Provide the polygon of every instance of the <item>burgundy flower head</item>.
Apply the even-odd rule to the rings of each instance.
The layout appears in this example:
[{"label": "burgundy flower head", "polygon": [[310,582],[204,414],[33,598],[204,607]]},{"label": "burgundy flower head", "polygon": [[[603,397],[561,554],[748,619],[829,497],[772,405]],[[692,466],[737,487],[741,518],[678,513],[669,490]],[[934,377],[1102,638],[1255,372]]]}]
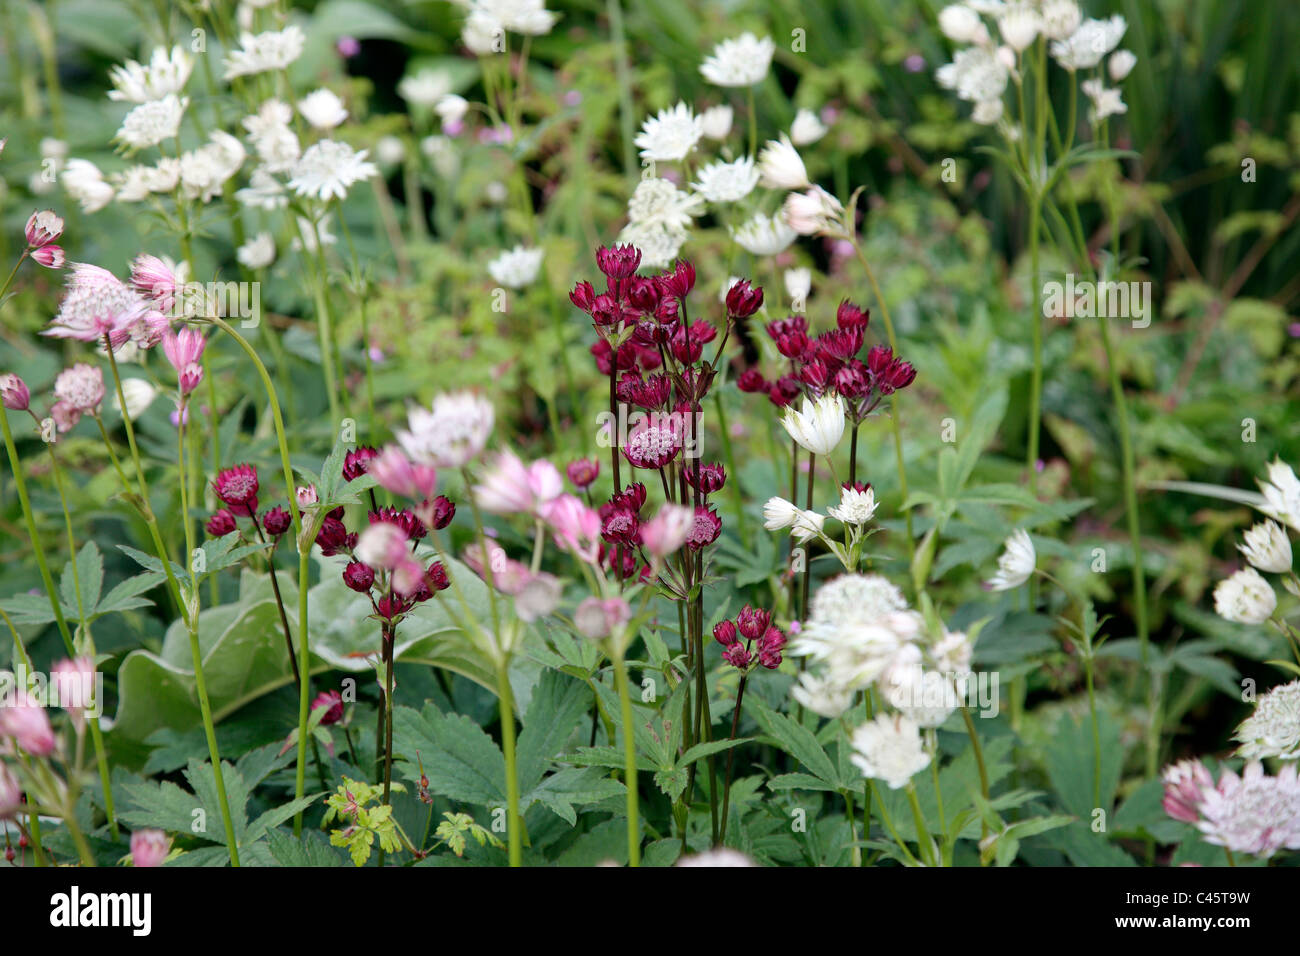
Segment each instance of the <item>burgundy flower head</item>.
[{"label": "burgundy flower head", "polygon": [[729,316],[736,318],[747,318],[755,313],[763,304],[763,291],[761,287],[754,286],[747,280],[741,280],[731,286],[726,295],[726,305]]},{"label": "burgundy flower head", "polygon": [[724,649],[722,656],[725,661],[739,669],[744,670],[748,668],[753,656],[743,643],[738,641]]},{"label": "burgundy flower head", "polygon": [[653,279],[645,278],[632,278],[628,284],[628,301],[638,312],[646,314],[654,314],[661,298],[661,285]]},{"label": "burgundy flower head", "polygon": [[326,690],[317,695],[312,702],[310,710],[314,711],[322,707],[329,707],[319,722],[323,726],[334,724],[340,721],[344,714],[344,706],[341,695],[337,690]]},{"label": "burgundy flower head", "polygon": [[678,260],[672,270],[658,277],[658,283],[665,294],[678,298],[684,298],[690,293],[694,286],[696,279],[696,273],[693,265],[689,261]]},{"label": "burgundy flower head", "polygon": [[278,505],[263,514],[262,525],[267,534],[278,536],[284,534],[293,522],[290,514],[283,506]]},{"label": "burgundy flower head", "polygon": [[870,314],[869,310],[865,310],[846,300],[840,304],[837,311],[836,320],[839,329],[865,329],[869,322]]},{"label": "burgundy flower head", "polygon": [[344,582],[348,588],[359,593],[369,593],[375,579],[375,572],[371,567],[359,561],[352,561],[345,568],[342,575]]},{"label": "burgundy flower head", "polygon": [[603,540],[610,543],[631,546],[636,545],[639,539],[639,522],[636,513],[623,507],[610,510],[608,514],[603,516],[601,534]]},{"label": "burgundy flower head", "polygon": [[355,544],[357,536],[349,533],[341,520],[332,516],[326,516],[316,538],[316,543],[321,547],[323,555],[330,556],[350,551]]},{"label": "burgundy flower head", "polygon": [[567,475],[571,483],[580,490],[587,488],[595,482],[599,475],[599,462],[593,459],[581,458],[569,463],[566,468]]},{"label": "burgundy flower head", "polygon": [[752,393],[768,391],[769,385],[760,371],[752,367],[743,371],[737,380],[737,386],[741,392]]},{"label": "burgundy flower head", "polygon": [[736,625],[730,620],[724,620],[713,627],[713,634],[716,640],[723,645],[728,647],[737,643],[738,639]]},{"label": "burgundy flower head", "polygon": [[686,468],[686,478],[689,485],[704,494],[710,494],[719,490],[724,486],[726,479],[725,469],[721,463],[716,462],[698,466],[698,474],[695,468],[691,467]]},{"label": "burgundy flower head", "polygon": [[702,505],[695,509],[695,516],[693,524],[687,538],[686,547],[693,551],[699,550],[713,543],[721,533],[721,521],[715,510],[706,506]]},{"label": "burgundy flower head", "polygon": [[226,504],[235,515],[253,516],[257,508],[257,496],[259,489],[258,475],[255,467],[249,464],[240,464],[219,472],[213,483],[213,490],[217,497]]},{"label": "burgundy flower head", "polygon": [[603,274],[612,279],[624,279],[633,276],[641,263],[641,251],[631,244],[624,244],[611,247],[600,247],[596,253],[597,266]]},{"label": "burgundy flower head", "polygon": [[430,565],[426,571],[425,580],[426,585],[434,592],[445,590],[450,586],[450,582],[443,564],[439,561],[435,561]]},{"label": "burgundy flower head", "polygon": [[749,605],[744,605],[737,618],[737,623],[740,633],[748,640],[754,640],[762,636],[770,624],[772,615],[767,610],[757,609]]},{"label": "burgundy flower head", "polygon": [[349,482],[365,473],[367,465],[370,459],[377,457],[379,453],[377,449],[369,446],[360,446],[346,455],[342,471],[343,478]]},{"label": "burgundy flower head", "polygon": [[430,502],[431,510],[432,526],[434,530],[441,530],[446,528],[453,520],[456,510],[455,504],[443,495],[439,495]]},{"label": "burgundy flower head", "polygon": [[212,514],[205,526],[208,534],[214,537],[221,537],[236,530],[237,525],[235,517],[230,510],[222,508]]},{"label": "burgundy flower head", "polygon": [[401,529],[407,538],[413,541],[419,540],[427,536],[427,529],[411,509],[398,509],[391,507],[384,507],[376,511],[369,512],[369,523],[373,524],[381,522],[391,524]]},{"label": "burgundy flower head", "polygon": [[570,293],[570,301],[577,307],[590,315],[595,305],[596,293],[590,282],[580,281]]}]

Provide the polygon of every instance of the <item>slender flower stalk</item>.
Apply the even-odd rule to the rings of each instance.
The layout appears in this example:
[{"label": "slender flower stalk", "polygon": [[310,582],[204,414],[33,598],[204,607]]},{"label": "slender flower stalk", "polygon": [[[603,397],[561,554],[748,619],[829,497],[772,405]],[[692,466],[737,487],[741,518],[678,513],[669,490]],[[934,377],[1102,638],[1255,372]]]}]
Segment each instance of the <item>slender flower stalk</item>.
[{"label": "slender flower stalk", "polygon": [[[722,807],[721,828],[718,843],[724,844],[728,819],[730,795],[734,761],[735,747],[729,749],[724,778],[724,794]],[[748,673],[740,677],[732,719],[730,734],[728,739],[734,741],[737,735],[743,702],[743,697],[747,685]]]},{"label": "slender flower stalk", "polygon": [[624,743],[624,760],[628,837],[629,866],[637,868],[640,864],[640,829],[638,805],[638,783],[635,740],[633,728],[633,716],[625,660],[620,649],[614,656],[614,673],[617,690],[620,698],[622,724]]},{"label": "slender flower stalk", "polygon": [[522,867],[522,822],[520,812],[520,797],[518,780],[513,695],[509,680],[509,658],[503,658],[497,666],[499,706],[504,756],[506,765],[508,858],[510,867]]}]

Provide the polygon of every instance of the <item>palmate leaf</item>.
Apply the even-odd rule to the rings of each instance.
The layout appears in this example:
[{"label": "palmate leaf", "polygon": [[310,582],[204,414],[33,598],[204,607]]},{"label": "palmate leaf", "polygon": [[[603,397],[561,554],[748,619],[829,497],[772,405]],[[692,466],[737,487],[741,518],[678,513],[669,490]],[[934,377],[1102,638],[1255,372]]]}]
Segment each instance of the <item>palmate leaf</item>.
[{"label": "palmate leaf", "polygon": [[75,569],[72,561],[68,562],[63,571],[60,582],[60,594],[63,606],[71,611],[74,619],[80,611],[90,616],[99,603],[104,574],[102,554],[93,540],[87,542],[76,556]]},{"label": "palmate leaf", "polygon": [[430,791],[457,801],[486,806],[505,805],[505,761],[500,749],[483,728],[464,715],[442,713],[431,701],[420,711],[400,706],[394,709],[394,749],[398,756],[396,767],[408,780],[419,782],[421,763],[428,779]]},{"label": "palmate leaf", "polygon": [[517,763],[519,785],[522,792],[527,792],[540,783],[549,761],[563,750],[576,725],[588,712],[591,700],[590,689],[582,682],[568,678],[553,670],[544,670],[524,716],[524,726],[518,738]]},{"label": "palmate leaf", "polygon": [[796,759],[815,776],[828,784],[827,789],[840,790],[849,784],[841,780],[833,762],[812,732],[791,718],[773,711],[758,699],[751,704],[750,712],[768,736],[780,747]]}]

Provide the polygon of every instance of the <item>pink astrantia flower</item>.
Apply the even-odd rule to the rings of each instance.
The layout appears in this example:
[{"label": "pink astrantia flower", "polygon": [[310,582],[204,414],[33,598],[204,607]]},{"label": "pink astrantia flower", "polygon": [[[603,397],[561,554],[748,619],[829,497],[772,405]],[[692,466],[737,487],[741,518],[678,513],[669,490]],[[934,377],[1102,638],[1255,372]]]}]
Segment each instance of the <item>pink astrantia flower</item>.
[{"label": "pink astrantia flower", "polygon": [[409,558],[409,538],[399,526],[393,523],[381,521],[371,524],[361,532],[355,547],[355,552],[357,559],[374,568],[385,570],[395,570]]},{"label": "pink astrantia flower", "polygon": [[579,633],[592,640],[600,640],[610,635],[631,618],[631,609],[627,602],[618,596],[604,599],[593,596],[584,599],[574,611],[574,624]]},{"label": "pink astrantia flower", "polygon": [[219,472],[213,483],[213,489],[216,496],[226,504],[235,515],[253,516],[257,508],[257,496],[259,489],[259,481],[256,468],[249,464],[240,464]]},{"label": "pink astrantia flower", "polygon": [[40,704],[21,690],[0,708],[0,737],[12,737],[19,749],[33,756],[41,757],[50,755],[55,749],[55,736],[46,712]]},{"label": "pink astrantia flower", "polygon": [[485,472],[482,481],[474,490],[476,501],[485,511],[501,514],[535,514],[549,502],[560,495],[563,490],[562,476],[554,465],[543,459],[526,466],[513,452],[506,451],[496,455]]},{"label": "pink astrantia flower", "polygon": [[33,249],[38,249],[55,242],[61,237],[64,229],[64,220],[51,210],[42,210],[33,213],[27,222],[25,228],[25,238],[29,246]]},{"label": "pink astrantia flower", "polygon": [[30,391],[23,379],[14,373],[7,373],[0,376],[0,398],[5,408],[16,411],[26,411],[30,406]]},{"label": "pink astrantia flower", "polygon": [[378,485],[393,494],[401,497],[425,499],[431,496],[436,487],[437,473],[433,465],[413,463],[397,446],[389,446],[367,462],[366,472],[372,476]]},{"label": "pink astrantia flower", "polygon": [[666,503],[651,520],[642,525],[640,531],[642,544],[648,552],[658,558],[663,558],[676,552],[686,543],[695,522],[695,514],[693,508]]},{"label": "pink astrantia flower", "polygon": [[132,865],[136,867],[157,867],[162,865],[170,852],[171,841],[162,830],[149,829],[134,832],[131,837],[130,845]]},{"label": "pink astrantia flower", "polygon": [[205,338],[202,332],[196,328],[185,327],[175,334],[169,329],[164,334],[162,340],[163,351],[169,362],[178,373],[184,370],[186,366],[198,362],[204,352]]},{"label": "pink astrantia flower", "polygon": [[82,341],[97,341],[108,335],[115,349],[130,336],[132,327],[143,318],[149,310],[138,294],[109,271],[88,263],[76,263],[71,268],[65,293],[57,314],[42,334],[53,337],[72,338]]},{"label": "pink astrantia flower", "polygon": [[1184,760],[1165,768],[1163,773],[1164,793],[1162,804],[1167,814],[1174,819],[1188,823],[1196,823],[1200,818],[1199,809],[1204,800],[1204,791],[1213,787],[1215,783],[1210,773],[1199,760]]},{"label": "pink astrantia flower", "polygon": [[1224,771],[1215,787],[1205,789],[1199,811],[1200,819],[1196,824],[1207,842],[1235,851],[1268,858],[1281,849],[1300,849],[1300,781],[1295,764],[1285,765],[1276,776],[1266,776],[1262,764],[1253,762],[1246,765],[1240,777],[1231,771]]},{"label": "pink astrantia flower", "polygon": [[161,259],[153,255],[141,254],[131,264],[131,283],[134,288],[158,309],[170,313],[175,303],[180,280],[174,271]]},{"label": "pink astrantia flower", "polygon": [[94,661],[90,658],[83,656],[75,658],[59,660],[51,670],[50,678],[51,688],[57,690],[57,703],[67,712],[78,727],[83,726],[85,710],[94,707],[96,686]]},{"label": "pink astrantia flower", "polygon": [[573,495],[563,494],[549,502],[541,513],[541,518],[550,528],[557,546],[572,553],[581,560],[593,565],[598,561],[602,523],[599,514]]},{"label": "pink astrantia flower", "polygon": [[55,382],[54,390],[55,402],[50,411],[60,432],[66,432],[76,425],[83,414],[97,414],[105,395],[105,388],[101,369],[84,363],[79,363],[60,373]]},{"label": "pink astrantia flower", "polygon": [[49,244],[32,251],[30,255],[33,260],[43,267],[51,269],[62,269],[66,262],[66,256],[63,249],[59,245]]},{"label": "pink astrantia flower", "polygon": [[682,446],[681,430],[675,416],[653,416],[634,427],[627,437],[627,443],[621,450],[625,457],[634,467],[646,469],[661,469],[676,457]]}]

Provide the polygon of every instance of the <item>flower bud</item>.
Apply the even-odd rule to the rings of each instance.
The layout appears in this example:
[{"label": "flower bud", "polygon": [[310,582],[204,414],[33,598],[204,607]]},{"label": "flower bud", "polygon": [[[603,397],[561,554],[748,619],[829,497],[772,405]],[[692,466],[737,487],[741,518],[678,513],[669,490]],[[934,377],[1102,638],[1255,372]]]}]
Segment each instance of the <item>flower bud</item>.
[{"label": "flower bud", "polygon": [[25,225],[25,238],[31,248],[38,249],[56,241],[61,237],[64,229],[64,220],[51,210],[42,210],[33,213]]}]

